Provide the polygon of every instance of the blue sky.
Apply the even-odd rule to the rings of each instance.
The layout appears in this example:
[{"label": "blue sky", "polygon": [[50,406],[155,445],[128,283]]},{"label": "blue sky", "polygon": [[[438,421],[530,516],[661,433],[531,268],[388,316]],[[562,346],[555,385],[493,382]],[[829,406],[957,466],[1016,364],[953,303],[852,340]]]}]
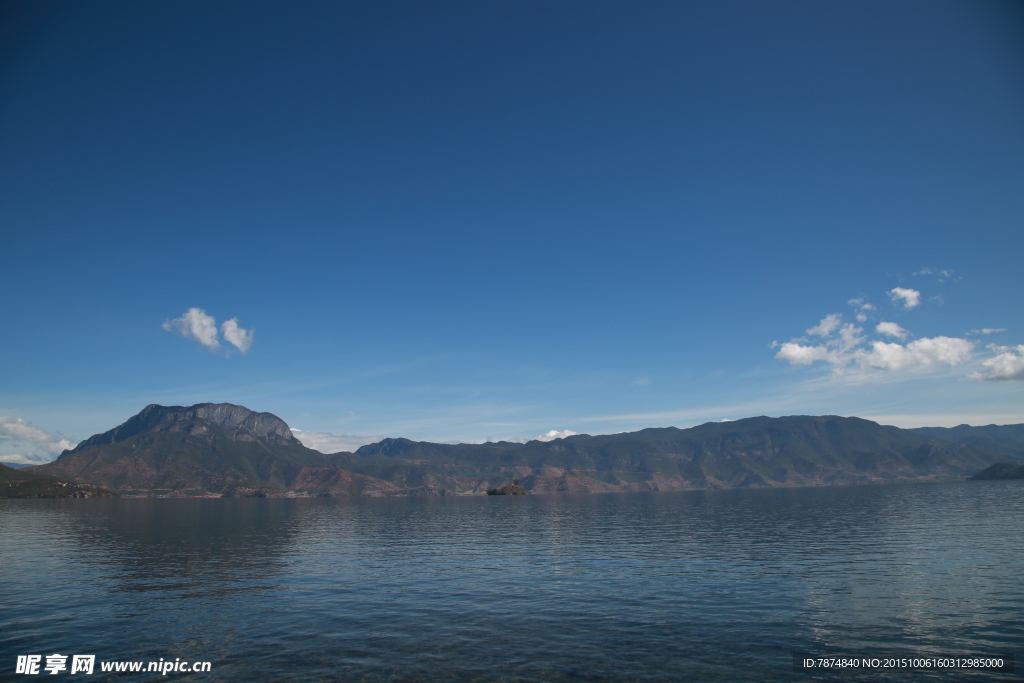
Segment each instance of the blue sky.
[{"label": "blue sky", "polygon": [[552,432],[606,433],[768,414],[853,414],[900,426],[1024,423],[1024,12],[1017,3],[929,2],[407,2],[210,2],[4,3],[0,25],[0,200],[3,228],[4,331],[0,343],[0,461],[52,459],[62,447],[121,423],[146,405],[229,401],[276,414],[317,447],[336,451],[389,436],[438,441],[525,439]]}]

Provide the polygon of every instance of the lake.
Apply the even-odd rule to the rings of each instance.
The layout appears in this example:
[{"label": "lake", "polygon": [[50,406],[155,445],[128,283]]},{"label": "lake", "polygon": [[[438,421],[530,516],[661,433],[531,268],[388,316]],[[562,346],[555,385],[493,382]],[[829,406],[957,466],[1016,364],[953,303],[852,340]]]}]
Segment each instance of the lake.
[{"label": "lake", "polygon": [[[794,671],[794,653],[865,658],[1020,657],[1024,626],[1024,481],[982,482],[631,494],[353,499],[222,499],[0,500],[0,680],[34,680],[400,681],[943,680],[1020,680],[1023,664],[1014,673],[927,668]],[[18,655],[54,655],[95,654],[93,675],[50,674],[15,674]],[[155,661],[210,661],[209,673],[101,673],[100,662]]]}]

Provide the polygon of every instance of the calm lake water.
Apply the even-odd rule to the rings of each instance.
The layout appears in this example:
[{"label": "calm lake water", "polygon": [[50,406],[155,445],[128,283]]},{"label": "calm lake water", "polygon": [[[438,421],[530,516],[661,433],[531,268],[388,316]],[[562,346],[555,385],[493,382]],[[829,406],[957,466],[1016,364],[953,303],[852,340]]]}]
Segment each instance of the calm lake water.
[{"label": "calm lake water", "polygon": [[[793,672],[793,652],[910,657],[1015,654],[1021,662],[1024,623],[1024,481],[1008,481],[680,493],[388,499],[254,499],[0,500],[0,679],[6,680],[443,681],[711,680],[1022,680],[1023,660],[1014,673],[936,671],[809,674]],[[206,674],[104,673],[15,675],[16,655],[95,654],[97,660],[209,660],[212,668]]]}]

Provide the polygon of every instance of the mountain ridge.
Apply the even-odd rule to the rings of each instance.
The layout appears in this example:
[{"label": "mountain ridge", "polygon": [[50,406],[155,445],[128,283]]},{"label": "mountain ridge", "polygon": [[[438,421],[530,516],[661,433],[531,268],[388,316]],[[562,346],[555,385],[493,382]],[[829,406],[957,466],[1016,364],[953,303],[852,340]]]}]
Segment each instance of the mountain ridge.
[{"label": "mountain ridge", "polygon": [[[699,488],[770,487],[967,478],[1000,460],[1024,461],[1024,424],[997,428],[927,428],[907,430],[854,417],[826,416],[751,417],[729,422],[710,422],[688,428],[658,427],[610,435],[579,434],[548,441],[443,444],[392,437],[354,450],[325,454],[303,446],[280,417],[231,404],[202,403],[187,407],[150,405],[117,427],[86,439],[51,463],[27,469],[130,492],[167,491],[197,495],[249,491],[256,495],[397,495],[482,494],[516,479],[533,493],[683,490]],[[962,433],[968,440],[950,441]]]}]

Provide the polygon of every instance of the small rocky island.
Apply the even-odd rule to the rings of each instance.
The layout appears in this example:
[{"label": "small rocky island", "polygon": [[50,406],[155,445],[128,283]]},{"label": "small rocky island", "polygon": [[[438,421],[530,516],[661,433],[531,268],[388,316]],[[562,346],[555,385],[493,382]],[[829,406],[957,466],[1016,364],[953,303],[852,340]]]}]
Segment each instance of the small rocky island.
[{"label": "small rocky island", "polygon": [[487,495],[525,495],[529,493],[519,483],[517,479],[511,483],[500,487],[490,489],[486,491]]}]

